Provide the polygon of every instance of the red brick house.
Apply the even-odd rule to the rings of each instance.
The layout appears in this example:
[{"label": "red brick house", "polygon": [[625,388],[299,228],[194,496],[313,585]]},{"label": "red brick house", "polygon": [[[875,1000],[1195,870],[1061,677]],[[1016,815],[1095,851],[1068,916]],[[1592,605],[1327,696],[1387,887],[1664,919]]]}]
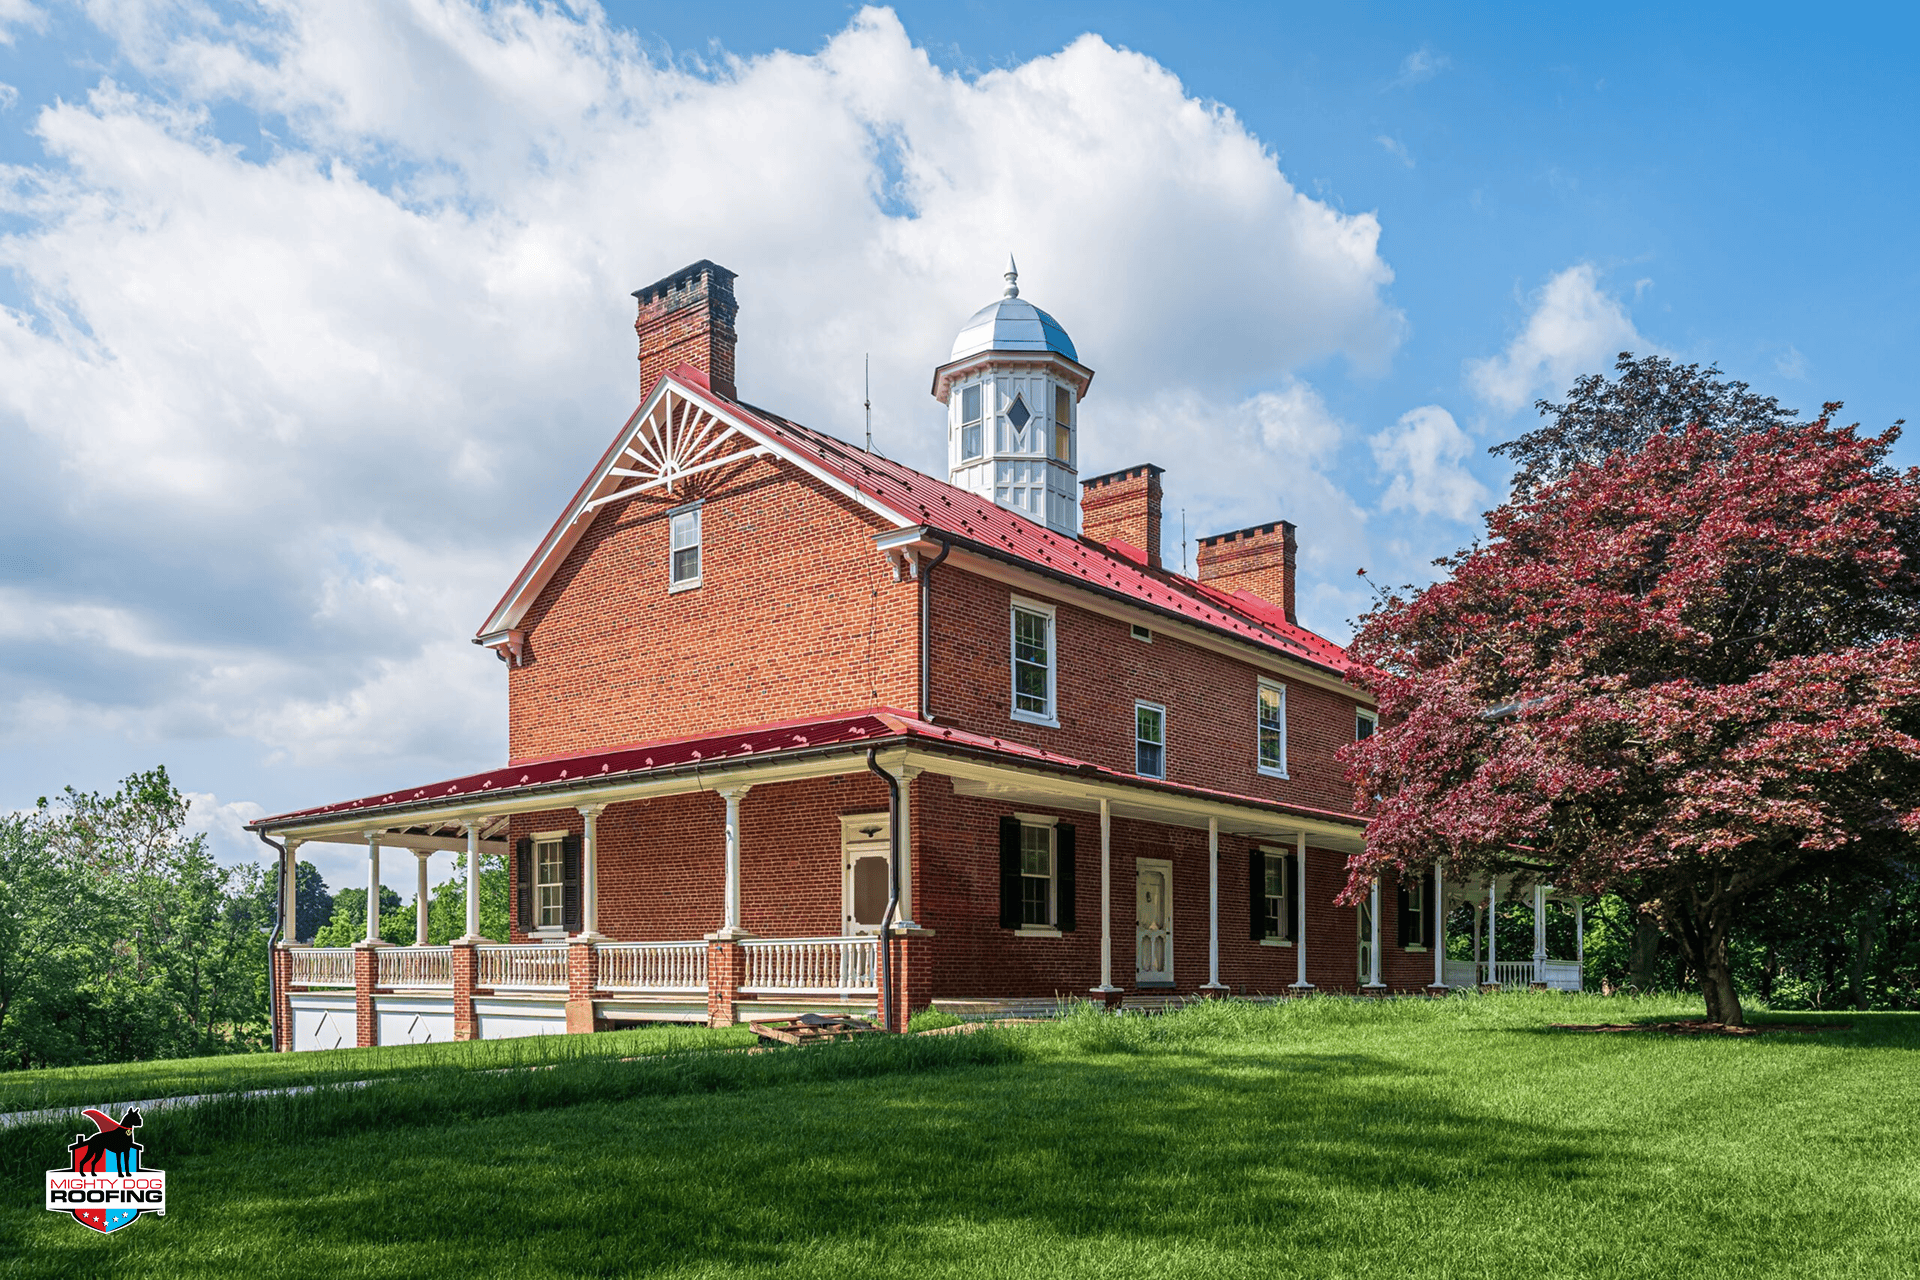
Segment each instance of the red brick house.
[{"label": "red brick house", "polygon": [[746,402],[736,389],[734,274],[703,260],[637,292],[642,400],[475,636],[502,658],[509,703],[509,762],[483,773],[281,815],[256,825],[284,842],[283,875],[305,841],[364,842],[375,881],[383,848],[423,855],[439,850],[510,855],[513,937],[479,939],[477,901],[452,947],[280,948],[274,974],[281,1047],[500,1036],[667,1019],[731,1021],[823,1007],[871,1009],[889,987],[895,1020],[930,1004],[976,1014],[1091,998],[1115,1003],[1200,994],[1417,991],[1517,971],[1449,972],[1432,946],[1442,902],[1466,887],[1430,881],[1379,887],[1360,909],[1333,905],[1365,830],[1335,754],[1374,723],[1367,698],[1346,682],[1343,649],[1299,625],[1295,608],[1295,526],[1281,520],[1201,539],[1193,578],[1161,564],[1159,466],[1077,478],[1081,409],[1094,377],[1057,321],[1018,296],[1017,281],[965,325],[931,387],[948,412],[949,478],[932,477]]}]

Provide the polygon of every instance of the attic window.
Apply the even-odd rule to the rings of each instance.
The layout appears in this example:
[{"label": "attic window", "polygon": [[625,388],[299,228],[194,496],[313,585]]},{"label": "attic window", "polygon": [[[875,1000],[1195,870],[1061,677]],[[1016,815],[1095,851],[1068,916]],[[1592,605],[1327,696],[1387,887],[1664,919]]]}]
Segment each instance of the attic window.
[{"label": "attic window", "polygon": [[1023,430],[1032,418],[1032,414],[1025,404],[1023,396],[1017,395],[1007,412],[1007,416],[1016,430]]},{"label": "attic window", "polygon": [[697,506],[672,513],[669,518],[670,536],[670,590],[676,591],[699,586],[701,581],[701,509]]},{"label": "attic window", "polygon": [[1131,625],[1131,635],[1134,640],[1152,643],[1152,633],[1149,627],[1137,623]]}]

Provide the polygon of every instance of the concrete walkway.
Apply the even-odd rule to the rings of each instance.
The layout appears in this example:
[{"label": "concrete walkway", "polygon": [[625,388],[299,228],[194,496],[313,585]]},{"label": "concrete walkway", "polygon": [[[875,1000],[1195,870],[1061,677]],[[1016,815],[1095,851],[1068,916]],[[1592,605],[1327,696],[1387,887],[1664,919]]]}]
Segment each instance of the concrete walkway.
[{"label": "concrete walkway", "polygon": [[326,1088],[358,1088],[373,1084],[373,1080],[356,1080],[244,1091],[179,1096],[105,1104],[91,1103],[35,1110],[0,1113],[0,1130],[69,1119],[84,1123],[81,1112],[90,1107],[118,1116],[130,1109],[138,1108],[143,1114],[225,1100],[303,1094]]}]

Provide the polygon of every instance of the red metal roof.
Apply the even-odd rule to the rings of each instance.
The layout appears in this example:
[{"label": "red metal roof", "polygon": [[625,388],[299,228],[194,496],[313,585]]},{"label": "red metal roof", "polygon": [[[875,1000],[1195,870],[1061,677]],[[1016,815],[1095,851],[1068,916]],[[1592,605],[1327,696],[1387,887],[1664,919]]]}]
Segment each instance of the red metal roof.
[{"label": "red metal roof", "polygon": [[1217,790],[1156,781],[1006,739],[928,723],[896,709],[879,707],[833,716],[777,722],[701,736],[661,740],[593,752],[525,760],[459,778],[266,817],[247,825],[255,829],[269,829],[355,815],[424,808],[463,798],[513,795],[620,782],[710,765],[741,763],[909,741],[934,749],[1040,765],[1085,778],[1122,782],[1147,789],[1248,805],[1363,825],[1357,815],[1289,804]]},{"label": "red metal roof", "polygon": [[1054,531],[1018,513],[901,464],[750,405],[737,406],[786,443],[854,487],[874,497],[906,519],[1049,573],[1121,595],[1242,639],[1345,674],[1347,663],[1342,647],[1287,620],[1280,608],[1245,592],[1225,593],[1182,575],[1148,568],[1139,549],[1117,544],[1113,551]]},{"label": "red metal roof", "polygon": [[[845,485],[873,499],[907,525],[920,524],[991,554],[1017,561],[1042,572],[1125,598],[1240,639],[1343,674],[1348,664],[1342,647],[1288,620],[1280,608],[1246,592],[1222,592],[1186,576],[1147,567],[1145,553],[1123,542],[1107,548],[1055,532],[1028,518],[936,478],[765,410],[719,395],[700,371],[684,365],[663,376],[691,393],[734,409],[774,441],[802,456]],[[498,604],[496,615],[552,552],[570,511],[624,440],[625,426]]]}]

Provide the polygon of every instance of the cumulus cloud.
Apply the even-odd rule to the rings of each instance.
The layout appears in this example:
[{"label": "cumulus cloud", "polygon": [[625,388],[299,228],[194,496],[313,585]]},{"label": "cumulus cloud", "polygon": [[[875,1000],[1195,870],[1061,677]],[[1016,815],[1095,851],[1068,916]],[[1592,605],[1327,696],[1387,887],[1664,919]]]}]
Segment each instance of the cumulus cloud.
[{"label": "cumulus cloud", "polygon": [[102,79],[88,97],[36,108],[43,163],[0,170],[0,259],[25,301],[0,313],[0,536],[27,552],[9,559],[0,624],[18,659],[0,673],[0,745],[26,751],[45,733],[244,740],[270,761],[359,769],[370,787],[493,762],[504,750],[502,672],[466,639],[637,398],[630,290],[702,256],[740,271],[740,386],[748,397],[824,429],[857,438],[861,356],[872,352],[876,442],[926,469],[942,465],[941,413],[925,386],[962,319],[997,294],[1006,253],[1019,254],[1025,292],[1064,321],[1099,377],[1085,417],[1084,459],[1094,470],[1156,456],[1207,497],[1204,518],[1223,527],[1312,510],[1357,541],[1361,517],[1325,470],[1340,429],[1296,370],[1332,359],[1380,369],[1404,332],[1372,214],[1349,214],[1296,190],[1264,141],[1152,60],[1086,35],[1056,53],[973,77],[939,69],[888,10],[864,9],[817,53],[667,62],[647,55],[592,7],[333,0],[271,7],[238,23],[196,6],[96,7],[142,89]]},{"label": "cumulus cloud", "polygon": [[1473,443],[1448,411],[1434,404],[1407,411],[1393,426],[1369,438],[1376,464],[1391,480],[1381,502],[1383,510],[1409,509],[1424,515],[1441,515],[1456,521],[1468,521],[1482,509],[1490,494],[1465,466]]},{"label": "cumulus cloud", "polygon": [[44,30],[47,13],[29,0],[0,0],[0,44],[13,44],[18,28],[37,30]]},{"label": "cumulus cloud", "polygon": [[1563,392],[1577,376],[1610,368],[1614,355],[1624,350],[1645,351],[1653,349],[1638,332],[1619,299],[1601,289],[1595,267],[1581,263],[1555,274],[1532,299],[1533,309],[1522,329],[1499,355],[1466,362],[1467,384],[1479,397],[1497,409],[1510,413],[1523,407],[1539,394]]}]

